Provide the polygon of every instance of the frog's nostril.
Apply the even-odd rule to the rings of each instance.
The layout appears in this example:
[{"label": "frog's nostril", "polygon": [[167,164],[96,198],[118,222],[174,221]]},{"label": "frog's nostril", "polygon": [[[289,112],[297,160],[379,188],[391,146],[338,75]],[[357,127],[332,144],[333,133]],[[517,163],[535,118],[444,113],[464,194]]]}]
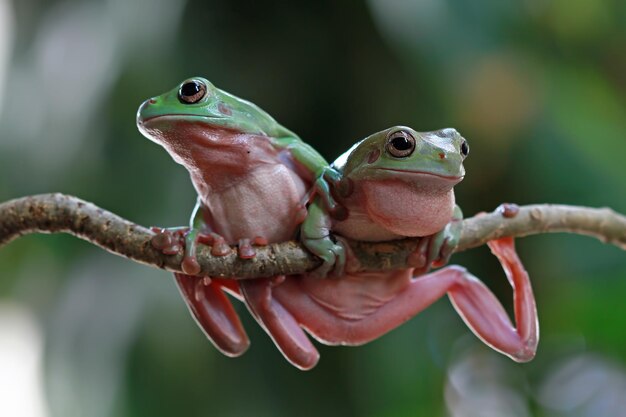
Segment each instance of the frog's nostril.
[{"label": "frog's nostril", "polygon": [[148,103],[151,104],[155,104],[156,102],[157,101],[153,98],[152,98],[148,100]]}]

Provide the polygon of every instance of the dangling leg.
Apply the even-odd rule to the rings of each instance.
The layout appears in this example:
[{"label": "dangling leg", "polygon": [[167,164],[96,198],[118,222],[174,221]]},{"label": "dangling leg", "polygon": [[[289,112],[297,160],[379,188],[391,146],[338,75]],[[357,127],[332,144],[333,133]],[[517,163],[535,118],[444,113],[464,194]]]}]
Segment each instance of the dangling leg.
[{"label": "dangling leg", "polygon": [[305,333],[291,314],[272,295],[272,278],[268,279],[261,279],[241,280],[239,284],[249,310],[273,340],[276,345],[288,361],[301,370],[308,370],[314,367],[319,359],[319,354]]},{"label": "dangling leg", "polygon": [[222,290],[228,288],[229,292],[233,290],[217,280],[210,280],[210,278],[195,277],[187,275],[175,273],[176,282],[183,297],[192,315],[207,337],[215,346],[219,350],[224,354],[231,357],[239,356],[245,352],[249,346],[249,340],[237,314],[231,302]]},{"label": "dangling leg", "polygon": [[300,279],[290,279],[273,290],[271,301],[290,313],[289,320],[294,320],[319,340],[328,344],[358,345],[374,340],[413,317],[447,293],[456,309],[468,326],[479,338],[492,347],[518,361],[529,361],[534,355],[538,340],[538,328],[534,298],[528,276],[515,252],[512,239],[505,238],[488,243],[492,250],[501,262],[513,286],[514,291],[516,327],[512,324],[505,310],[497,299],[482,282],[459,266],[452,266],[412,279],[407,278],[411,270],[351,274],[337,280],[327,280],[304,277]]},{"label": "dangling leg", "polygon": [[[461,267],[451,266],[406,282],[409,269],[378,273],[352,274],[337,281],[312,278],[288,278],[283,284],[273,288],[269,279],[261,279],[240,281],[242,292],[251,311],[289,361],[300,369],[310,369],[318,361],[318,354],[300,326],[324,343],[331,344],[358,345],[374,340],[413,317],[447,293],[456,309],[471,330],[488,345],[517,361],[528,361],[534,356],[538,340],[538,327],[534,298],[528,276],[515,252],[512,238],[504,238],[488,244],[499,259],[514,289],[516,328],[498,300],[482,282]],[[386,291],[388,301],[381,301],[379,306],[372,308],[371,300],[381,299]]]},{"label": "dangling leg", "polygon": [[465,290],[457,291],[453,289],[449,292],[451,300],[459,313],[471,329],[486,343],[516,361],[523,362],[531,360],[535,355],[539,337],[539,329],[535,301],[529,277],[522,264],[515,250],[513,238],[508,237],[487,242],[493,254],[497,256],[514,290],[514,314],[517,327],[512,325],[508,316],[493,294],[483,285],[484,290],[477,286],[470,286]]}]

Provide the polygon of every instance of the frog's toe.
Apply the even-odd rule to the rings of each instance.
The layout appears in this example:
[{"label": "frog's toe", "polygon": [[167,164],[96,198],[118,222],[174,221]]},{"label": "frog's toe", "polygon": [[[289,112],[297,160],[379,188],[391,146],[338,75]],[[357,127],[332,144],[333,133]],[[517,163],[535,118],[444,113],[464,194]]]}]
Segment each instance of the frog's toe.
[{"label": "frog's toe", "polygon": [[345,263],[345,250],[342,243],[336,243],[328,236],[321,238],[310,238],[302,240],[303,245],[312,253],[322,260],[321,265],[308,273],[312,276],[319,277],[326,277],[333,269],[339,260],[341,270],[343,270]]},{"label": "frog's toe", "polygon": [[170,229],[153,227],[152,230],[155,234],[150,241],[152,247],[167,255],[171,255],[176,254],[180,251],[184,244],[178,231],[178,228],[174,228]]},{"label": "frog's toe", "polygon": [[333,264],[332,262],[324,261],[322,264],[308,273],[310,276],[318,278],[325,278],[333,268]]},{"label": "frog's toe", "polygon": [[316,254],[322,259],[323,263],[317,268],[310,272],[311,276],[322,278],[329,276],[336,277],[340,277],[344,274],[346,259],[345,249],[341,245],[335,244],[323,254]]},{"label": "frog's toe", "polygon": [[212,232],[208,234],[198,234],[198,242],[206,245],[211,246],[211,254],[214,256],[224,256],[228,255],[231,251],[230,247],[222,236],[216,233]]},{"label": "frog's toe", "polygon": [[244,238],[246,239],[241,239],[239,240],[238,249],[238,254],[239,258],[244,259],[251,259],[255,257],[256,256],[256,252],[253,247],[251,243],[250,239]]},{"label": "frog's toe", "polygon": [[422,269],[426,267],[428,263],[427,254],[428,250],[428,246],[430,242],[430,237],[422,237],[418,243],[415,249],[408,255],[407,260],[407,265],[413,268]]},{"label": "frog's toe", "polygon": [[346,251],[343,242],[339,241],[338,242],[333,249],[333,252],[335,256],[334,266],[331,273],[331,277],[341,277],[344,275],[346,263]]},{"label": "frog's toe", "polygon": [[186,255],[183,260],[181,264],[181,268],[185,274],[190,275],[198,275],[201,271],[201,267],[197,260],[195,256],[190,256]]}]

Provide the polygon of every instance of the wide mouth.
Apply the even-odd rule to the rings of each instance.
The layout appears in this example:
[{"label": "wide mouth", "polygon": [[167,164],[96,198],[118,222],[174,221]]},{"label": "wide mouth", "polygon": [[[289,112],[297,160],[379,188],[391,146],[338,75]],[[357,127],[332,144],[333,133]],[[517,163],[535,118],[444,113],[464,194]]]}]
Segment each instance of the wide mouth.
[{"label": "wide mouth", "polygon": [[380,167],[376,167],[375,170],[381,170],[395,172],[402,174],[405,174],[413,176],[423,176],[434,177],[450,181],[458,182],[462,180],[465,176],[449,176],[427,171],[390,168]]},{"label": "wide mouth", "polygon": [[170,119],[177,120],[193,118],[194,119],[207,120],[211,121],[216,120],[228,119],[225,117],[219,117],[202,115],[190,114],[185,114],[182,113],[178,114],[172,114],[158,115],[152,116],[145,118],[139,117],[139,122],[145,124],[157,120],[165,120]]}]

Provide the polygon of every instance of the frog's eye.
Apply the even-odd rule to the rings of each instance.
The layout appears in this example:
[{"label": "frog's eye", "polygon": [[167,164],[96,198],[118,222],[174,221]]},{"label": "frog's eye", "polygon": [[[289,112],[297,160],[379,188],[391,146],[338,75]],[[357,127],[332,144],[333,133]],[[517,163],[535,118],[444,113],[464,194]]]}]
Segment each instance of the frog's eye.
[{"label": "frog's eye", "polygon": [[185,104],[193,104],[199,102],[206,94],[207,89],[205,84],[203,82],[196,80],[191,80],[182,84],[180,88],[178,93],[178,97],[181,102]]},{"label": "frog's eye", "polygon": [[469,153],[469,146],[466,140],[462,140],[464,141],[461,143],[460,151],[463,158],[467,157]]},{"label": "frog's eye", "polygon": [[415,138],[411,134],[406,131],[400,130],[402,131],[396,131],[389,135],[387,142],[386,149],[393,157],[400,158],[406,157],[412,154],[415,149]]}]

